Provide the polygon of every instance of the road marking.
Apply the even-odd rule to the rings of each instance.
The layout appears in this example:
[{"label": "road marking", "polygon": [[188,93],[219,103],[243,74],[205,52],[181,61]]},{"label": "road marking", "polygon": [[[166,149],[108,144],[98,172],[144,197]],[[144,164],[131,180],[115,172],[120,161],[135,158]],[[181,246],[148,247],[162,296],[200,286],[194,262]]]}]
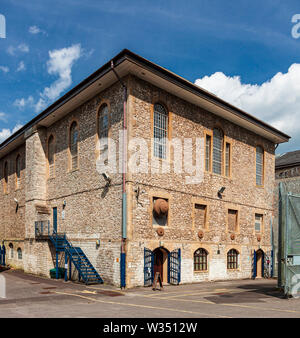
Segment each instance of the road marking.
[{"label": "road marking", "polygon": [[92,289],[104,291],[113,292],[121,294],[126,295],[126,293],[118,290],[115,290],[103,288],[88,286],[87,287],[87,288],[91,288]]},{"label": "road marking", "polygon": [[[177,299],[183,297],[189,296],[206,295],[212,295],[216,293],[219,293],[219,291],[212,291],[210,292],[204,291],[202,292],[185,294],[181,294],[174,296],[166,297],[162,297],[159,299]],[[230,290],[230,289],[226,291],[226,293],[234,293],[234,290]],[[223,291],[224,292],[225,294],[225,291]]]},{"label": "road marking", "polygon": [[135,307],[152,309],[170,311],[176,312],[193,314],[202,315],[210,317],[211,317],[232,318],[228,316],[214,314],[213,316],[205,313],[191,311],[185,310],[180,310],[172,308],[157,307],[148,305],[144,305],[127,303],[123,303],[110,301],[106,301],[93,298],[81,295],[69,293],[54,291],[57,294],[61,294],[78,297],[89,300],[95,302],[103,303],[108,304],[119,305]]}]

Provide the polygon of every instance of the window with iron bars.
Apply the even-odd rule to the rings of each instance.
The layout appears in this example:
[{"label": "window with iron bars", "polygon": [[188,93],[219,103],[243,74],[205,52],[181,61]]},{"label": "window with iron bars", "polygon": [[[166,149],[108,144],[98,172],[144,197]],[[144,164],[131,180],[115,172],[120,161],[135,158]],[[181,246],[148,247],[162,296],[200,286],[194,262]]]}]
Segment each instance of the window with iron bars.
[{"label": "window with iron bars", "polygon": [[153,122],[154,126],[153,130],[154,136],[153,134],[154,140],[154,156],[162,159],[166,159],[167,153],[167,149],[168,127],[168,114],[164,107],[161,104],[157,103],[154,106],[154,111]]}]

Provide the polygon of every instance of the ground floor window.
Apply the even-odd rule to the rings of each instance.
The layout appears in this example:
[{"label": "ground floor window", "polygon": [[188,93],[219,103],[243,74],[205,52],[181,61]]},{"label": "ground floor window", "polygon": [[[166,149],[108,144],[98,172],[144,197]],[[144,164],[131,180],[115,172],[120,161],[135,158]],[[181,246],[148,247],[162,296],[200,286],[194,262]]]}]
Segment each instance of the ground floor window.
[{"label": "ground floor window", "polygon": [[13,244],[11,242],[9,245],[10,255],[11,260],[14,256]]},{"label": "ground floor window", "polygon": [[22,252],[21,248],[18,248],[17,251],[19,261],[20,260],[22,259]]},{"label": "ground floor window", "polygon": [[194,271],[206,271],[207,269],[207,256],[208,254],[206,250],[202,248],[199,248],[199,249],[195,251],[194,256]]},{"label": "ground floor window", "polygon": [[238,254],[237,250],[233,249],[232,249],[228,251],[227,256],[227,269],[237,269],[238,267]]}]

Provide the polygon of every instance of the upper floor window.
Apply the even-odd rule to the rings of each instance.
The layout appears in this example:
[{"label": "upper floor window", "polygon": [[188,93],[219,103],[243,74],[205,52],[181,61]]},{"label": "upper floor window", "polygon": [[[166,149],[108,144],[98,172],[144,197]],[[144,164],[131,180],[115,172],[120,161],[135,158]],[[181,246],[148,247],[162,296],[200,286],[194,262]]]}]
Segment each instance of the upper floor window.
[{"label": "upper floor window", "polygon": [[19,154],[16,159],[16,188],[17,190],[20,186],[21,170],[21,158]]},{"label": "upper floor window", "polygon": [[49,178],[54,177],[55,167],[55,142],[54,137],[55,136],[51,135],[48,140],[48,158],[49,174]]},{"label": "upper floor window", "polygon": [[223,141],[224,137],[223,133],[220,129],[216,128],[213,131],[213,173],[219,174],[220,175],[222,174],[223,156]]},{"label": "upper floor window", "polygon": [[228,231],[232,231],[233,232],[238,231],[238,210],[228,209]]},{"label": "upper floor window", "polygon": [[207,135],[206,133],[205,144],[205,167],[206,171],[211,171],[211,145],[212,139],[211,135]]},{"label": "upper floor window", "polygon": [[262,231],[263,219],[263,215],[261,214],[255,214],[255,232],[260,233]]},{"label": "upper floor window", "polygon": [[98,129],[98,137],[99,153],[102,157],[105,164],[108,160],[108,138],[109,130],[110,126],[109,111],[108,105],[105,103],[103,104],[102,104],[99,110],[98,117],[98,123],[97,121]]},{"label": "upper floor window", "polygon": [[166,159],[167,153],[167,149],[168,127],[168,114],[166,110],[162,104],[156,103],[154,106],[153,127],[154,149],[154,156],[162,159]]},{"label": "upper floor window", "polygon": [[231,144],[228,142],[226,142],[225,147],[225,176],[229,177],[230,175],[231,177]]},{"label": "upper floor window", "polygon": [[4,164],[3,173],[4,182],[3,183],[3,190],[5,194],[8,193],[8,163],[7,160]]},{"label": "upper floor window", "polygon": [[108,137],[109,125],[109,112],[108,105],[106,104],[102,104],[99,110],[98,119],[98,131],[99,139]]},{"label": "upper floor window", "polygon": [[194,271],[206,271],[207,269],[207,258],[208,254],[206,250],[202,248],[200,248],[194,252]]},{"label": "upper floor window", "polygon": [[263,184],[263,180],[264,162],[264,151],[262,147],[258,146],[256,148],[256,185],[258,186],[262,186]]},{"label": "upper floor window", "polygon": [[207,205],[201,204],[195,204],[194,207],[194,223],[197,228],[204,229],[207,227]]},{"label": "upper floor window", "polygon": [[71,126],[70,129],[70,145],[71,163],[71,169],[73,170],[78,168],[78,126],[77,122],[74,121]]}]

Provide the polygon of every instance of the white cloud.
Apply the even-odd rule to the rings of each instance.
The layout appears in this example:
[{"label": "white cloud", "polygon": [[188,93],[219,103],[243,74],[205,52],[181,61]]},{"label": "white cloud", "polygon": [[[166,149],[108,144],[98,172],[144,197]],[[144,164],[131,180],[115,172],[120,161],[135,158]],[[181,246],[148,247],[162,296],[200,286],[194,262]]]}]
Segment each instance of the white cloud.
[{"label": "white cloud", "polygon": [[9,72],[9,68],[5,66],[0,66],[0,71],[3,71],[5,73]]},{"label": "white cloud", "polygon": [[0,130],[0,145],[3,142],[9,137],[22,127],[22,125],[21,124],[17,124],[12,130],[8,129],[4,129]]},{"label": "white cloud", "polygon": [[239,76],[230,77],[221,72],[217,72],[211,75],[196,80],[195,84],[213,93],[224,100],[269,123],[280,130],[292,136],[297,137],[300,133],[300,64],[292,64],[289,68],[287,73],[283,73],[279,72],[269,80],[260,85],[254,84],[243,84]]},{"label": "white cloud", "polygon": [[36,105],[36,112],[37,112],[44,108],[48,104],[58,98],[61,93],[65,90],[72,84],[72,80],[71,71],[75,61],[79,59],[81,55],[82,50],[80,44],[77,44],[70,47],[57,50],[49,51],[49,59],[47,62],[47,70],[50,75],[57,75],[58,79],[53,83],[52,83],[50,87],[46,87],[40,95],[41,96],[39,100]]},{"label": "white cloud", "polygon": [[70,47],[57,50],[49,51],[49,59],[47,62],[47,70],[50,75],[55,75],[59,78],[50,85],[51,86],[45,88],[40,94],[39,100],[36,103],[31,95],[27,99],[23,98],[15,100],[14,105],[21,109],[22,109],[26,106],[34,107],[35,112],[39,112],[56,99],[72,84],[72,78],[71,74],[72,68],[76,60],[78,60],[82,55],[82,49],[80,44],[77,44]]},{"label": "white cloud", "polygon": [[18,52],[28,53],[29,51],[29,46],[27,44],[23,43],[21,45],[20,43],[17,47],[9,46],[7,49],[7,53],[13,56]]},{"label": "white cloud", "polygon": [[16,99],[13,104],[15,106],[16,106],[20,109],[22,109],[26,107],[27,106],[32,106],[34,104],[34,100],[32,96],[30,96],[26,99],[25,98],[17,99]]},{"label": "white cloud", "polygon": [[34,35],[37,34],[42,33],[42,30],[38,27],[34,25],[35,26],[30,26],[29,29],[29,33],[34,34]]},{"label": "white cloud", "polygon": [[2,112],[0,112],[0,121],[2,121],[6,122],[7,121],[6,114]]},{"label": "white cloud", "polygon": [[18,72],[26,70],[26,67],[23,61],[22,60],[19,64],[17,69],[16,72]]}]

